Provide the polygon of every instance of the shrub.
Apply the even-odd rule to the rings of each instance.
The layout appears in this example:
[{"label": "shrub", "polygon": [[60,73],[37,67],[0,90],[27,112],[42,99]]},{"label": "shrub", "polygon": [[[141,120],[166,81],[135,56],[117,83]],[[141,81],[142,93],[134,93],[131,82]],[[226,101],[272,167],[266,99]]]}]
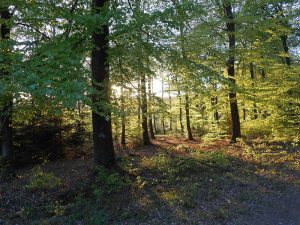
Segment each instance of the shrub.
[{"label": "shrub", "polygon": [[251,120],[253,121],[248,121],[244,123],[242,128],[243,132],[243,135],[248,138],[256,138],[261,137],[261,138],[265,137],[269,137],[272,133],[272,127],[268,120],[254,120],[256,121]]},{"label": "shrub", "polygon": [[26,187],[27,188],[31,190],[42,189],[53,189],[58,187],[61,186],[62,182],[60,178],[56,177],[52,172],[48,173],[41,170],[40,166],[36,166],[38,167],[33,168],[32,172],[32,176],[30,182]]},{"label": "shrub", "polygon": [[93,186],[93,193],[98,199],[102,199],[103,198],[105,194],[109,194],[116,193],[129,186],[132,183],[126,178],[121,176],[119,173],[115,172],[111,172],[106,169],[102,167],[97,167],[96,170],[96,182],[98,185]]}]

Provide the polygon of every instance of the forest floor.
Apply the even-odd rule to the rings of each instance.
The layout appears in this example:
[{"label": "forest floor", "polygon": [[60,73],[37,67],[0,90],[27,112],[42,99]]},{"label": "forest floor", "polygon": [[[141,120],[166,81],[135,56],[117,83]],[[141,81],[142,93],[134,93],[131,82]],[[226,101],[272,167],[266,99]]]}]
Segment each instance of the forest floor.
[{"label": "forest floor", "polygon": [[261,140],[241,141],[235,144],[230,144],[228,139],[204,141],[200,139],[193,141],[187,141],[181,137],[169,136],[158,136],[151,146],[143,147],[130,146],[117,149],[117,161],[123,171],[122,175],[99,168],[97,175],[92,175],[92,155],[87,155],[80,158],[59,160],[51,162],[46,162],[39,166],[32,166],[18,170],[15,177],[0,184],[0,224],[11,225],[36,224],[41,225],[52,224],[62,225],[139,224],[219,224],[238,225],[242,224],[257,225],[300,225],[300,147],[287,143]]}]

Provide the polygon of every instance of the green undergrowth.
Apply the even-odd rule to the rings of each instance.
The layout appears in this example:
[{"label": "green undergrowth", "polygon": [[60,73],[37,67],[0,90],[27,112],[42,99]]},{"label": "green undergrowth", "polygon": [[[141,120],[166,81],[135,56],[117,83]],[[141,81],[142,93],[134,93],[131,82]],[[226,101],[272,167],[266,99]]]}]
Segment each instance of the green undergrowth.
[{"label": "green undergrowth", "polygon": [[[297,146],[259,141],[251,142],[241,140],[237,145],[223,145],[224,149],[201,150],[201,146],[192,148],[189,144],[184,144],[157,149],[157,153],[146,157],[140,157],[135,155],[122,158],[118,163],[125,173],[121,174],[115,171],[110,171],[98,166],[92,179],[88,178],[81,183],[79,188],[74,194],[74,198],[68,200],[60,199],[48,199],[43,206],[39,206],[38,213],[33,205],[22,210],[23,217],[36,222],[36,224],[64,224],[68,225],[79,224],[87,225],[110,224],[171,224],[175,221],[180,224],[197,224],[201,223],[222,224],[241,213],[245,213],[250,206],[258,203],[263,195],[279,187],[295,184],[297,179],[291,180],[291,174],[286,171],[299,171],[299,152]],[[34,175],[30,181],[30,190],[45,188],[44,184],[62,184],[52,173],[47,173],[38,167],[32,171]],[[159,212],[160,218],[152,217]],[[232,154],[234,147],[239,151]],[[41,219],[36,219],[37,215],[41,215]]]},{"label": "green undergrowth", "polygon": [[198,151],[200,152],[193,153],[191,157],[173,155],[166,152],[157,155],[153,157],[147,158],[142,158],[141,163],[142,167],[149,171],[151,173],[155,173],[161,176],[162,180],[166,182],[171,182],[177,181],[184,178],[188,175],[197,173],[218,172],[223,172],[229,169],[232,163],[232,159],[221,152],[207,153]]},{"label": "green undergrowth", "polygon": [[52,189],[59,188],[62,184],[62,183],[61,179],[57,177],[51,172],[45,172],[40,168],[42,167],[38,166],[32,169],[32,173],[30,181],[26,186],[27,189],[35,191],[34,190]]}]

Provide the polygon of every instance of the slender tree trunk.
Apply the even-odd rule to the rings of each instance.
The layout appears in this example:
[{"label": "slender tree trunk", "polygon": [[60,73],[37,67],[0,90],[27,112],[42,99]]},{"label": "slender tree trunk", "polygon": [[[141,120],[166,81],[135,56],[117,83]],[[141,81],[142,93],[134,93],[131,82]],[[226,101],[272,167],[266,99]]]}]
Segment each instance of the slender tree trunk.
[{"label": "slender tree trunk", "polygon": [[289,49],[287,39],[288,39],[287,35],[282,35],[281,38],[283,46],[284,51],[286,55],[285,60],[286,65],[290,66],[291,64],[291,59],[289,55]]},{"label": "slender tree trunk", "polygon": [[[252,86],[253,88],[255,87],[254,80],[255,82],[255,77],[254,66],[252,62],[250,64],[250,73],[252,82]],[[253,107],[253,119],[258,119],[258,112],[257,107],[255,102],[254,100]],[[253,94],[254,94],[255,97],[255,89]]]},{"label": "slender tree trunk", "polygon": [[170,93],[169,94],[169,102],[170,108],[169,106],[170,112],[170,119],[169,117],[170,121],[169,127],[170,126],[169,130],[172,131],[173,131],[173,125],[172,110],[172,99]]},{"label": "slender tree trunk", "polygon": [[266,74],[265,69],[262,69],[261,72],[261,76],[262,78],[266,78]]},{"label": "slender tree trunk", "polygon": [[223,2],[224,6],[225,15],[228,19],[226,23],[227,32],[229,37],[229,57],[227,63],[227,69],[230,83],[230,89],[231,89],[229,94],[230,104],[231,113],[232,129],[232,136],[231,141],[236,143],[236,139],[241,136],[240,121],[238,107],[237,99],[237,95],[235,91],[233,90],[236,82],[235,79],[235,48],[236,42],[235,31],[235,25],[234,18],[230,1],[225,1],[224,4]]},{"label": "slender tree trunk", "polygon": [[190,111],[189,107],[190,109],[189,102],[189,96],[186,92],[185,97],[185,103],[186,119],[186,123],[187,129],[188,139],[190,140],[194,140],[193,137],[191,128],[190,117]]},{"label": "slender tree trunk", "polygon": [[154,115],[153,119],[153,123],[154,133],[157,134],[158,130],[157,129],[156,118]]},{"label": "slender tree trunk", "polygon": [[[165,120],[164,111],[162,117],[162,123],[163,133],[165,136],[166,132],[165,125]],[[162,79],[162,101],[164,104],[164,85],[163,76]]]},{"label": "slender tree trunk", "polygon": [[150,140],[148,132],[147,115],[147,102],[146,85],[146,78],[144,73],[142,73],[141,80],[141,99],[142,117],[142,123],[143,135],[143,139],[144,145],[148,145],[151,143]]},{"label": "slender tree trunk", "polygon": [[142,106],[141,101],[141,87],[140,80],[138,80],[138,88],[137,92],[138,91],[137,95],[138,105],[138,126],[140,129],[141,121],[141,110]]},{"label": "slender tree trunk", "polygon": [[168,91],[169,103],[170,117],[170,122],[169,127],[170,125],[170,131],[174,130],[173,129],[172,125],[173,125],[172,110],[172,103],[171,92],[170,87],[171,89],[170,84],[170,79],[168,80],[169,86]]},{"label": "slender tree trunk", "polygon": [[178,90],[177,91],[177,95],[179,102],[179,116],[180,130],[182,134],[184,133],[183,118],[182,102],[181,92],[178,86],[178,81],[177,77],[175,77]]},{"label": "slender tree trunk", "polygon": [[[13,164],[14,160],[14,155],[12,141],[13,141],[12,132],[12,116],[13,102],[13,98],[11,93],[9,93],[5,96],[3,96],[4,101],[4,105],[2,107],[0,114],[0,127],[1,149],[1,155],[5,163]],[[8,41],[10,38],[10,33],[11,29],[6,22],[11,18],[11,15],[7,6],[3,8],[1,8],[1,21],[2,19],[1,28],[1,39],[4,41]],[[0,74],[0,79],[4,78],[9,76],[9,72],[4,69],[1,69]],[[4,64],[9,64],[8,60],[4,58],[4,60],[2,59]],[[4,53],[4,55],[6,54],[8,53]]]},{"label": "slender tree trunk", "polygon": [[[92,55],[91,66],[92,69],[93,87],[99,92],[91,98],[96,109],[92,114],[93,133],[94,149],[94,157],[95,165],[105,166],[103,167],[109,168],[115,165],[115,158],[112,134],[111,113],[109,109],[107,109],[105,104],[109,104],[109,73],[108,56],[107,52],[109,44],[108,43],[109,29],[108,25],[103,25],[102,27],[93,33],[93,43],[94,47],[92,51]],[[100,9],[106,4],[110,2],[107,0],[93,0],[93,8],[95,15],[100,14]],[[106,116],[101,115],[98,113],[104,113]]]},{"label": "slender tree trunk", "polygon": [[[219,113],[217,109],[218,99],[217,94],[215,97],[211,98],[211,103],[213,110],[213,116],[216,123],[219,124]],[[214,91],[217,91],[217,85],[215,84],[213,84]]]},{"label": "slender tree trunk", "polygon": [[151,80],[153,79],[149,78],[148,85],[148,93],[149,91],[148,95],[149,115],[149,125],[150,135],[151,139],[155,139],[155,137],[153,125],[153,116],[151,104],[152,106],[153,102],[151,87]]},{"label": "slender tree trunk", "polygon": [[[152,118],[153,124],[154,134],[158,134],[157,133],[156,118],[154,114],[153,113],[152,111]],[[153,81],[151,78],[151,88],[152,92],[154,95],[153,91],[154,89],[153,85]],[[155,99],[153,94],[152,98],[152,102],[153,106],[155,106]],[[152,107],[153,110],[155,108],[153,107]]]},{"label": "slender tree trunk", "polygon": [[[217,123],[218,125],[219,123],[219,113],[216,107],[214,113],[214,118]],[[218,101],[218,97],[215,97],[214,102],[215,103],[214,106],[217,107]]]},{"label": "slender tree trunk", "polygon": [[121,121],[122,119],[121,124],[121,145],[126,145],[126,124],[125,107],[125,101],[124,90],[122,86],[121,89],[121,104],[122,114]]},{"label": "slender tree trunk", "polygon": [[184,133],[183,118],[182,102],[182,100],[181,93],[182,92],[178,91],[179,101],[179,106],[180,104],[179,111],[179,121],[180,119],[179,123],[180,122],[181,133]]},{"label": "slender tree trunk", "polygon": [[78,101],[77,103],[78,117],[79,117],[77,125],[78,126],[78,130],[81,132],[84,131],[84,118],[83,105],[81,101]]}]

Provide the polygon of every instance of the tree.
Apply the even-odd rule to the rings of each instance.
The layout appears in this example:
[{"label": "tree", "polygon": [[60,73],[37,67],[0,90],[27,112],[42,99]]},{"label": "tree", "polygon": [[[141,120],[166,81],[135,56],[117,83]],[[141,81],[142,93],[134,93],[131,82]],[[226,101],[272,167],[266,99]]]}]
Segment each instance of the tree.
[{"label": "tree", "polygon": [[[109,35],[109,28],[107,22],[97,26],[93,33],[93,44],[94,46],[92,51],[91,66],[93,82],[93,86],[96,91],[92,99],[94,105],[94,109],[92,113],[92,117],[94,149],[94,160],[96,165],[100,165],[108,168],[114,166],[115,162],[114,147],[112,137],[112,130],[110,109],[109,100],[109,75],[108,54],[107,52],[109,45],[108,39]],[[93,12],[95,16],[98,16],[106,10],[109,6],[109,0],[93,0]]]},{"label": "tree", "polygon": [[[13,157],[12,134],[12,119],[13,99],[12,94],[9,90],[5,95],[6,96],[1,96],[1,109],[0,122],[1,154],[2,158],[6,161],[13,162]],[[11,29],[10,24],[10,20],[12,16],[9,11],[8,6],[4,6],[6,7],[0,8],[1,12],[1,44],[5,48],[2,50],[1,48],[1,54],[2,58],[0,63],[0,77],[2,84],[6,84],[8,88],[11,82],[10,77],[9,70],[10,64],[9,60],[10,46],[10,42],[9,44]]]},{"label": "tree", "polygon": [[151,76],[148,80],[148,102],[149,108],[148,106],[149,110],[149,128],[151,139],[155,139],[154,129],[153,124],[153,111],[152,113],[153,107],[153,98],[151,89],[153,88],[151,88],[152,84],[151,86],[152,81]]},{"label": "tree", "polygon": [[189,108],[190,110],[189,95],[187,94],[185,94],[185,103],[186,119],[187,129],[188,139],[190,140],[194,140],[192,133],[191,127],[190,116],[190,112]]},{"label": "tree", "polygon": [[146,85],[146,78],[145,73],[142,73],[141,76],[141,99],[142,123],[143,135],[143,139],[144,145],[148,145],[151,143],[150,140],[148,131],[147,116],[147,111],[148,113],[147,106],[147,102]]},{"label": "tree", "polygon": [[223,3],[224,11],[226,19],[226,25],[228,38],[229,50],[229,56],[227,62],[227,70],[229,78],[230,84],[230,89],[231,89],[229,94],[230,106],[231,113],[232,129],[232,134],[231,141],[235,143],[237,138],[241,137],[241,133],[240,122],[238,107],[237,99],[237,95],[235,91],[234,90],[236,81],[235,80],[235,49],[236,41],[234,15],[233,16],[232,6],[230,2],[225,0]]},{"label": "tree", "polygon": [[122,85],[121,90],[121,108],[122,112],[121,121],[121,143],[122,145],[126,145],[126,124],[125,107],[125,102],[124,89]]}]

